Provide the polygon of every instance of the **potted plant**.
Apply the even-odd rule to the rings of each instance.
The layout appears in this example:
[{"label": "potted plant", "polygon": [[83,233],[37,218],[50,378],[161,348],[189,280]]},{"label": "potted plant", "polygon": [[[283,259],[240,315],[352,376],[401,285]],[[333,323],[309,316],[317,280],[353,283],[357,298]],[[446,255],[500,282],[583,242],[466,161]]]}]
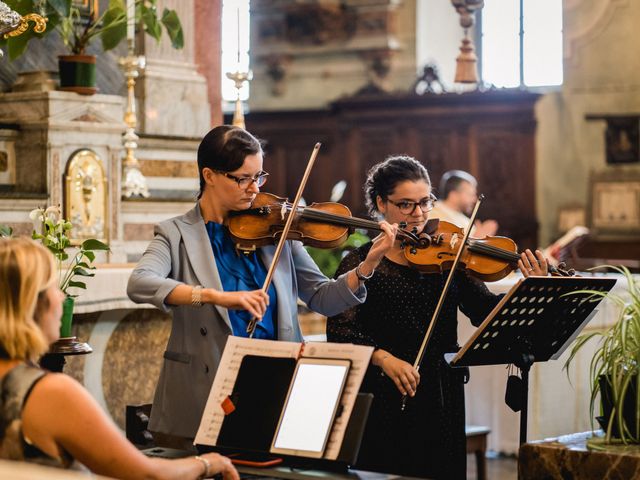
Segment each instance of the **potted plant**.
[{"label": "potted plant", "polygon": [[[30,217],[34,224],[34,230],[32,234],[32,238],[39,241],[52,252],[58,264],[59,274],[59,287],[66,296],[63,306],[63,315],[60,334],[61,338],[71,337],[71,327],[75,295],[70,292],[70,288],[86,289],[86,284],[77,277],[93,277],[95,268],[92,264],[95,259],[95,251],[108,251],[109,247],[101,241],[94,239],[86,239],[78,247],[73,247],[69,239],[69,233],[72,227],[71,223],[62,217],[59,207],[52,206],[45,209],[38,208],[31,211]],[[70,254],[69,249],[74,249]]]},{"label": "potted plant", "polygon": [[61,90],[68,90],[83,94],[95,94],[96,60],[95,55],[87,55],[86,50],[94,39],[100,38],[103,50],[107,51],[116,47],[127,35],[127,15],[135,15],[135,24],[141,24],[144,31],[159,41],[162,35],[163,25],[175,49],[181,49],[185,43],[180,21],[175,11],[165,8],[159,18],[157,7],[157,0],[132,0],[134,12],[127,12],[127,3],[123,0],[109,0],[108,8],[104,12],[93,11],[88,15],[83,15],[73,0],[6,0],[7,5],[18,13],[25,14],[34,11],[47,18],[47,27],[44,33],[40,34],[30,30],[19,36],[6,39],[7,49],[10,59],[16,59],[24,52],[29,41],[33,38],[39,38],[54,30],[59,33],[68,53],[59,57],[60,83]]},{"label": "potted plant", "polygon": [[626,279],[627,287],[622,295],[597,291],[586,291],[596,298],[604,297],[614,302],[619,309],[619,316],[614,324],[602,331],[595,331],[579,336],[574,344],[564,367],[567,371],[576,354],[592,339],[599,339],[598,345],[591,360],[589,373],[591,394],[590,401],[590,409],[593,427],[594,412],[599,393],[601,415],[596,418],[605,432],[604,438],[592,438],[588,444],[592,447],[597,448],[602,445],[640,443],[640,376],[638,375],[640,366],[640,279],[634,277],[626,267],[606,266],[620,273]]}]

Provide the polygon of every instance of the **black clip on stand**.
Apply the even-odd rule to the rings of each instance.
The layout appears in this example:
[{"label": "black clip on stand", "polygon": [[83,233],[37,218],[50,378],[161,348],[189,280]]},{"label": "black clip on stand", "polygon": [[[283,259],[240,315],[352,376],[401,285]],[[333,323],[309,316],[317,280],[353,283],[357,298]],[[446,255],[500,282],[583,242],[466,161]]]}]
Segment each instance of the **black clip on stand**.
[{"label": "black clip on stand", "polygon": [[584,290],[609,291],[616,284],[616,279],[588,277],[531,277],[521,280],[507,293],[459,352],[444,355],[451,367],[513,364],[521,370],[522,387],[521,392],[520,433],[520,444],[525,444],[527,437],[528,392],[529,372],[533,363],[558,359],[596,312],[595,308],[603,297],[593,297]]}]

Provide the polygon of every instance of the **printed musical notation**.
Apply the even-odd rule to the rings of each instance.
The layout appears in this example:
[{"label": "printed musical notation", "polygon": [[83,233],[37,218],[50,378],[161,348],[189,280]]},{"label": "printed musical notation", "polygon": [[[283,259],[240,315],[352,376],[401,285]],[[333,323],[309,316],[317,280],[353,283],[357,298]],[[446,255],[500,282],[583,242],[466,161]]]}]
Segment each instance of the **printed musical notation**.
[{"label": "printed musical notation", "polygon": [[291,358],[306,357],[348,359],[352,362],[342,398],[343,412],[335,421],[324,455],[325,459],[337,459],[353,407],[373,351],[373,347],[358,345],[314,342],[303,344],[290,342],[259,340],[230,336],[228,340],[212,386],[194,443],[215,446],[225,415],[221,404],[232,392],[244,355],[255,355],[268,357]]}]

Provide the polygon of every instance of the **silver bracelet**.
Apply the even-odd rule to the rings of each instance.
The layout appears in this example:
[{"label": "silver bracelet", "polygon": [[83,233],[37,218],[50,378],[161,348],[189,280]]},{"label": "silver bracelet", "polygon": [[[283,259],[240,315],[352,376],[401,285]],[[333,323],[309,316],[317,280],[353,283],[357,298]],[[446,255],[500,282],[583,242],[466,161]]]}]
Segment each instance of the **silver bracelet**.
[{"label": "silver bracelet", "polygon": [[201,479],[207,478],[211,469],[211,464],[207,459],[200,456],[194,456],[193,458],[201,462],[204,468],[204,473],[203,471],[202,475],[198,477]]},{"label": "silver bracelet", "polygon": [[360,270],[361,267],[363,263],[362,261],[355,269],[355,273],[359,281],[363,282],[370,279],[374,275],[375,271],[375,269],[374,268],[368,276],[363,275]]},{"label": "silver bracelet", "polygon": [[201,307],[202,305],[202,291],[203,287],[201,285],[197,285],[197,286],[192,287],[191,296],[191,305],[195,307]]}]

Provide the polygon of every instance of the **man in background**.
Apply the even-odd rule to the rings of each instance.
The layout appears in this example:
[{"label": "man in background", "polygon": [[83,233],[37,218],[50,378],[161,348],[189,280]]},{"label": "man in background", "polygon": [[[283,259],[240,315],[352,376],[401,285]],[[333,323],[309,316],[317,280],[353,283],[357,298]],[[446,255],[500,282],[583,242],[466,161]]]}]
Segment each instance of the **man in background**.
[{"label": "man in background", "polygon": [[[477,180],[470,174],[461,170],[449,170],[442,177],[438,194],[439,199],[434,208],[429,214],[430,218],[437,218],[454,224],[462,228],[466,228],[477,199]],[[479,220],[475,221],[471,231],[471,236],[477,238],[495,235],[498,229],[498,223],[494,220],[490,219],[483,222]]]}]

